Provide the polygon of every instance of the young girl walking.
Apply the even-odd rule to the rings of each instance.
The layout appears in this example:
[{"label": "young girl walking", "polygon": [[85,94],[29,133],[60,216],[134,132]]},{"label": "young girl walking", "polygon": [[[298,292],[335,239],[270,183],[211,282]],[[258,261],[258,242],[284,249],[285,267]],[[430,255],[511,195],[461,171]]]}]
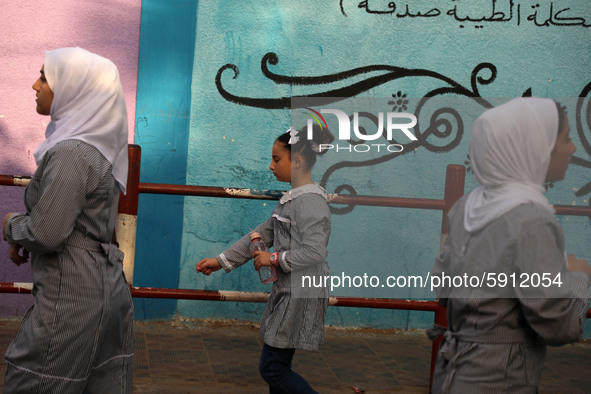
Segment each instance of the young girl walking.
[{"label": "young girl walking", "polygon": [[[526,97],[514,99],[484,112],[474,123],[469,149],[472,171],[480,185],[456,203],[448,215],[448,235],[442,251],[434,264],[433,275],[454,277],[465,275],[498,279],[498,286],[490,281],[483,286],[448,286],[437,291],[440,303],[447,308],[448,327],[428,331],[431,337],[443,334],[433,378],[433,393],[537,393],[544,364],[547,345],[557,346],[578,341],[582,335],[588,303],[588,290],[591,279],[591,266],[584,260],[571,255],[566,257],[563,230],[554,215],[554,210],[544,195],[544,182],[563,180],[576,145],[570,139],[568,119],[565,110],[551,99]],[[503,278],[519,277],[512,285],[510,280],[502,284]],[[547,278],[543,285],[534,281],[539,277]]]},{"label": "young girl walking", "polygon": [[10,244],[10,259],[17,265],[26,263],[30,252],[34,302],[23,319],[16,336],[7,349],[4,393],[70,394],[87,393],[132,393],[133,359],[133,304],[129,288],[122,271],[123,254],[113,242],[120,192],[126,190],[128,170],[128,126],[126,106],[118,69],[110,60],[80,48],[60,48],[46,52],[39,77],[32,86],[36,93],[36,112],[50,117],[44,140],[33,154],[38,166],[25,192],[24,198],[26,212],[6,214],[2,226],[4,239]]},{"label": "young girl walking", "polygon": [[269,219],[254,229],[269,247],[273,246],[274,252],[256,251],[252,257],[249,248],[251,234],[247,234],[215,258],[206,258],[197,263],[197,271],[207,275],[222,268],[228,272],[247,262],[254,256],[254,266],[257,271],[263,266],[274,267],[277,275],[261,321],[260,335],[264,342],[259,365],[260,374],[268,384],[270,393],[316,393],[303,377],[291,370],[291,362],[296,349],[317,350],[324,339],[324,319],[328,304],[328,288],[306,288],[302,286],[301,276],[324,276],[330,274],[326,258],[331,226],[330,210],[326,202],[324,189],[312,181],[311,171],[321,150],[319,145],[331,142],[334,137],[326,130],[314,129],[312,141],[306,138],[306,133],[292,128],[275,140],[272,149],[272,159],[269,168],[279,181],[290,183],[292,188],[280,200]]}]

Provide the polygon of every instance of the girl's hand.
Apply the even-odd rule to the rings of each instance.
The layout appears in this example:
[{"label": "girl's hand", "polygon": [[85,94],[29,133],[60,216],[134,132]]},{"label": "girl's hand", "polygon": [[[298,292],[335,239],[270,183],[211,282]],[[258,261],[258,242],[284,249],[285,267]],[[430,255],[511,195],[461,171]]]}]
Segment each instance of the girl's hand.
[{"label": "girl's hand", "polygon": [[209,276],[212,273],[222,268],[216,258],[206,258],[199,261],[196,265],[196,269],[198,273],[202,273]]},{"label": "girl's hand", "polygon": [[[25,249],[21,246],[17,244],[10,244],[9,255],[10,260],[12,261],[18,266],[27,262],[29,257],[29,251]],[[19,253],[22,248],[22,254],[19,254]]]},{"label": "girl's hand", "polygon": [[571,271],[578,271],[586,273],[589,277],[590,282],[591,280],[591,266],[586,260],[582,259],[578,259],[574,254],[570,254],[568,257],[568,270]]},{"label": "girl's hand", "polygon": [[260,251],[255,251],[253,255],[254,261],[254,266],[257,271],[263,266],[271,266],[270,258],[271,254],[270,252]]}]

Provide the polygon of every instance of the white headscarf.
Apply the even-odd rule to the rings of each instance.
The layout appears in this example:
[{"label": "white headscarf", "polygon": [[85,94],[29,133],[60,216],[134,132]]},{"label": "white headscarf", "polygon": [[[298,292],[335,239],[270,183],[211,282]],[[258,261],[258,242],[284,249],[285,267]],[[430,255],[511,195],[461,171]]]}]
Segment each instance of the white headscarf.
[{"label": "white headscarf", "polygon": [[521,204],[529,202],[540,205],[554,214],[554,210],[544,195],[544,185],[552,151],[558,134],[559,122],[558,112],[554,100],[538,98],[516,98],[504,104],[486,111],[474,123],[469,149],[471,168],[480,186],[473,190],[467,198],[465,206],[464,227],[469,232],[477,231],[495,219]]},{"label": "white headscarf", "polygon": [[39,164],[46,152],[59,142],[70,139],[81,140],[97,148],[112,165],[112,174],[125,194],[126,189],[128,166],[128,125],[126,105],[117,67],[109,60],[80,48],[63,48],[45,52],[44,71],[46,79],[54,95],[50,110],[51,120],[46,129],[46,140],[41,143],[34,154],[37,164]]}]

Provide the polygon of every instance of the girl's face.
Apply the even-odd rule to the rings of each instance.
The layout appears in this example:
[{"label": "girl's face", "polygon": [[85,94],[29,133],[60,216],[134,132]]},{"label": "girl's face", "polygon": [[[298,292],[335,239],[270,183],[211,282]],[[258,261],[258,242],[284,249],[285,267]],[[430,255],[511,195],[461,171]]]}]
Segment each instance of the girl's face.
[{"label": "girl's face", "polygon": [[576,148],[569,136],[570,129],[567,116],[565,116],[562,128],[559,133],[553,150],[551,153],[550,161],[546,177],[546,181],[558,181],[564,179],[566,171],[571,159],[571,155],[575,152]]},{"label": "girl's face", "polygon": [[275,141],[272,148],[272,160],[269,169],[271,170],[278,181],[290,183],[291,181],[291,161],[290,152],[283,143],[279,141]]},{"label": "girl's face", "polygon": [[41,75],[33,85],[32,88],[37,92],[36,97],[37,97],[36,102],[37,105],[36,110],[39,114],[44,115],[50,115],[50,110],[54,95],[45,78],[44,67],[42,67],[40,73]]}]

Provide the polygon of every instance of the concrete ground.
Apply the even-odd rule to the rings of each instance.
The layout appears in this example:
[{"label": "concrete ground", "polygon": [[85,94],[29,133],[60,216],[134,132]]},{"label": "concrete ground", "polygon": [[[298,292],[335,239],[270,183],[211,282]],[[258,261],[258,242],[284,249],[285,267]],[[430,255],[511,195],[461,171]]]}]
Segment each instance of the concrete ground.
[{"label": "concrete ground", "polygon": [[[259,394],[268,392],[268,388],[258,374],[258,361],[261,346],[256,325],[229,321],[213,322],[178,318],[168,321],[135,323],[135,360],[133,393],[246,393]],[[318,352],[297,351],[294,358],[293,369],[305,377],[318,392],[327,394],[364,392],[369,393],[428,393],[431,344],[422,330],[369,330],[328,328],[325,343]],[[540,387],[540,393],[591,393],[591,342],[587,341],[558,348],[549,348],[546,364]],[[18,319],[0,319],[0,353],[4,354],[6,348],[16,333],[19,323]],[[6,366],[3,357],[0,361],[0,389],[2,389]]]}]

